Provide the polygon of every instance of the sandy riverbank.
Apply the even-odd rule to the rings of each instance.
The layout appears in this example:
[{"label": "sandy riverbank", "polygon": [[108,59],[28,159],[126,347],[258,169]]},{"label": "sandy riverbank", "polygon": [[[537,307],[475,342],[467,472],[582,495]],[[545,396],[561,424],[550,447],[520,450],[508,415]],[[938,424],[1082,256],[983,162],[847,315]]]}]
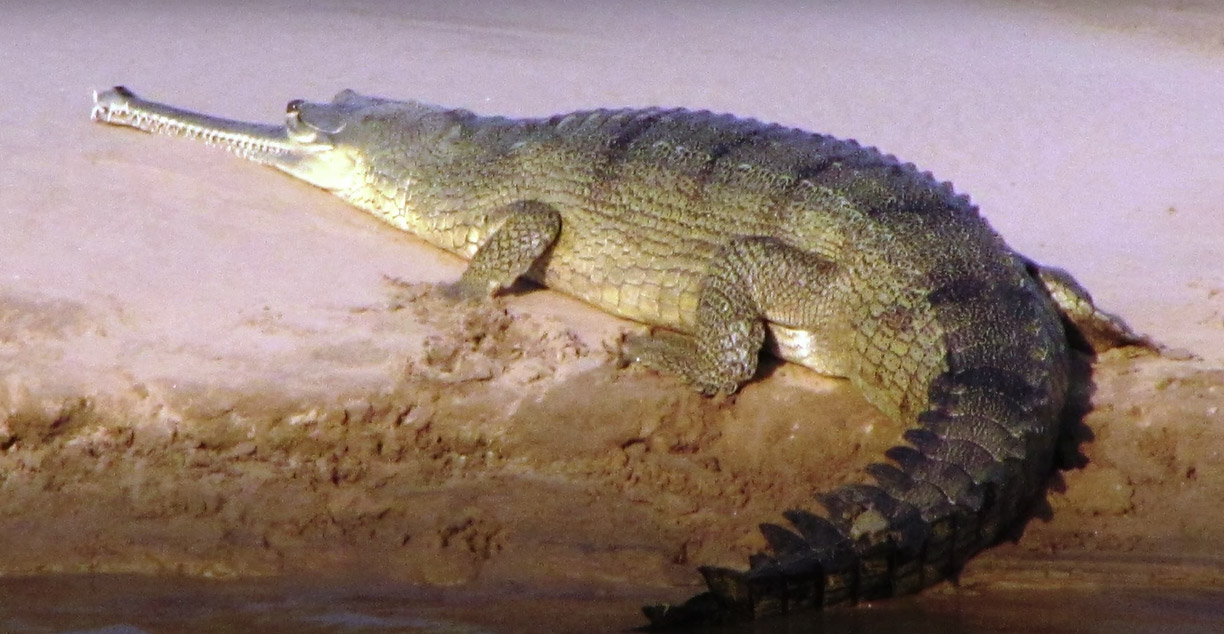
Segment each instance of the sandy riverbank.
[{"label": "sandy riverbank", "polygon": [[1180,353],[1176,358],[1110,353],[1096,364],[1094,405],[1078,448],[1087,464],[1058,474],[1046,517],[1029,522],[1018,542],[993,549],[967,567],[962,588],[1127,583],[1177,587],[1224,587],[1224,462],[1224,112],[1224,45],[1192,27],[1224,18],[1209,6],[1157,10],[1135,2],[1130,23],[1078,10],[941,2],[887,11],[816,6],[775,11],[690,6],[566,9],[544,2],[493,11],[480,3],[338,3],[303,10],[287,2],[254,9],[106,9],[83,3],[5,10],[0,29],[7,86],[18,92],[0,117],[0,524],[0,575],[82,572],[385,579],[439,587],[658,588],[660,600],[687,595],[696,563],[738,564],[760,544],[753,527],[876,459],[901,433],[843,383],[778,365],[732,400],[701,399],[671,379],[614,367],[616,342],[635,327],[543,290],[457,311],[430,294],[430,283],[457,278],[460,264],[306,186],[203,147],[92,125],[88,91],[122,83],[153,98],[241,119],[276,121],[289,98],[325,99],[343,87],[512,115],[542,114],[590,106],[668,104],[724,110],[861,139],[917,163],[966,190],[1017,250],[1073,271],[1106,307]]}]

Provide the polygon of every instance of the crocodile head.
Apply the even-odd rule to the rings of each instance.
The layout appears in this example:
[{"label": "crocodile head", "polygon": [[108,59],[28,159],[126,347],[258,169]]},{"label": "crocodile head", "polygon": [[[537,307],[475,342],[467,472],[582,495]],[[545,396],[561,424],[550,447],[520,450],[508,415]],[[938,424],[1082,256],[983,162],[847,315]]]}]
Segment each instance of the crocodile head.
[{"label": "crocodile head", "polygon": [[287,105],[284,125],[258,124],[220,118],[142,99],[126,88],[120,86],[95,94],[91,118],[98,122],[129,127],[156,134],[196,139],[228,150],[249,160],[271,166],[326,190],[340,192],[358,185],[363,173],[362,140],[370,136],[369,115],[376,111],[429,108],[412,102],[400,102],[363,96],[349,90],[342,91],[329,104],[294,100]]}]

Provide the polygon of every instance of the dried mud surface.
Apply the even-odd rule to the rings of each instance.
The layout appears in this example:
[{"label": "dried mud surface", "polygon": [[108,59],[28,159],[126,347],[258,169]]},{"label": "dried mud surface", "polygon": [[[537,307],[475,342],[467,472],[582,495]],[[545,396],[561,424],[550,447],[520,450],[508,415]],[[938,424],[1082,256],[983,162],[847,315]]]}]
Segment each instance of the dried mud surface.
[{"label": "dried mud surface", "polygon": [[[0,574],[130,573],[228,578],[282,575],[324,583],[357,577],[442,587],[659,587],[679,598],[698,564],[739,565],[762,544],[753,527],[791,506],[810,506],[811,493],[845,481],[897,441],[901,429],[866,404],[847,384],[783,364],[730,399],[702,399],[671,378],[616,365],[617,333],[588,345],[557,320],[519,312],[504,301],[459,305],[440,299],[429,284],[387,283],[387,301],[350,312],[383,325],[429,329],[420,350],[399,360],[398,380],[381,390],[293,400],[268,387],[181,386],[169,391],[138,385],[123,394],[43,398],[22,383],[38,364],[8,373],[0,401],[0,532],[5,538]],[[1069,434],[1064,469],[1052,477],[1047,503],[1015,542],[993,549],[967,566],[961,588],[1118,585],[1224,588],[1224,526],[1218,501],[1224,497],[1224,369],[1123,349],[1106,354],[1094,367],[1094,410]],[[0,340],[8,350],[35,331],[88,335],[106,330],[60,306],[9,305],[0,319]]]}]

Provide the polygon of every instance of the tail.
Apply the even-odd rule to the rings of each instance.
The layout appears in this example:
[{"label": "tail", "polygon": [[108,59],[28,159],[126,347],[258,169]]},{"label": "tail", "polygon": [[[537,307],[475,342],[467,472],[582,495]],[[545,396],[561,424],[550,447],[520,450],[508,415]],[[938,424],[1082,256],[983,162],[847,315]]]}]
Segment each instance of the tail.
[{"label": "tail", "polygon": [[1014,285],[979,287],[950,306],[938,307],[945,330],[947,369],[927,387],[928,402],[904,436],[909,445],[895,447],[886,453],[891,462],[872,464],[866,470],[875,483],[847,485],[817,496],[824,513],[793,509],[783,514],[790,526],[760,525],[771,552],[752,556],[748,571],[711,567],[700,568],[709,590],[681,604],[644,607],[651,629],[752,619],[769,615],[913,593],[953,575],[972,555],[993,543],[1039,491],[1051,467],[1068,378],[1069,353],[1060,321],[1046,297],[1034,289],[1018,302]]}]

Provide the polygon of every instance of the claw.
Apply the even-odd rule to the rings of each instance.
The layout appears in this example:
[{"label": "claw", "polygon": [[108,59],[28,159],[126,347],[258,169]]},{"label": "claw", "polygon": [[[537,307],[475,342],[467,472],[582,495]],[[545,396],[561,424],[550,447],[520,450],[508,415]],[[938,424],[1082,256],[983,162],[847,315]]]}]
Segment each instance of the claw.
[{"label": "claw", "polygon": [[453,283],[438,284],[439,292],[444,298],[457,302],[479,302],[488,299],[491,295],[490,290],[462,279]]}]

